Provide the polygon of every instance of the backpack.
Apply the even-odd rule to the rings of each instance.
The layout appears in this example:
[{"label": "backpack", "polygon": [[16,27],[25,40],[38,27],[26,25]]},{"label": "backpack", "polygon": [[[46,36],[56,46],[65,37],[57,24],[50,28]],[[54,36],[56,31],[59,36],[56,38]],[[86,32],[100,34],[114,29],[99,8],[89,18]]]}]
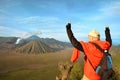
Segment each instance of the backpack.
[{"label": "backpack", "polygon": [[90,63],[95,71],[101,78],[101,80],[108,80],[113,77],[115,73],[112,67],[112,57],[109,52],[108,50],[103,50],[100,46],[95,43],[91,43],[96,46],[96,48],[100,50],[103,54],[103,56],[100,62],[96,68],[94,68],[92,64],[89,59],[88,59]]}]

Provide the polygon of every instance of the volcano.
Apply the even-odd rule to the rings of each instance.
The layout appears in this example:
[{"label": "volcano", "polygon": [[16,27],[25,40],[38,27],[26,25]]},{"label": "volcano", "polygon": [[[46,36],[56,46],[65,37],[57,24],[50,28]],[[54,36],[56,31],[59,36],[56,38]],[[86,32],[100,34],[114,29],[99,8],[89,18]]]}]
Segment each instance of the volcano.
[{"label": "volcano", "polygon": [[36,40],[33,40],[24,45],[16,49],[17,54],[18,53],[22,53],[33,54],[38,54],[50,52],[56,51],[55,50],[44,43],[40,41]]},{"label": "volcano", "polygon": [[33,35],[29,37],[25,40],[31,41],[29,40],[40,40],[40,37],[36,36],[38,35]]}]

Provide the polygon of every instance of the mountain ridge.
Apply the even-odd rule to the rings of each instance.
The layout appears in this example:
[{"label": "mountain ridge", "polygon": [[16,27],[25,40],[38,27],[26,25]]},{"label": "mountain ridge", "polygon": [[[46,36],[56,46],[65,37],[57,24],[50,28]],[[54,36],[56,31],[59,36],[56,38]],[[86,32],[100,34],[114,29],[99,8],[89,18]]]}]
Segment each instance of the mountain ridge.
[{"label": "mountain ridge", "polygon": [[[0,37],[0,41],[1,45],[0,46],[1,50],[9,50],[7,49],[12,50],[13,50],[17,52],[29,53],[30,50],[30,53],[45,53],[53,51],[54,52],[55,51],[62,50],[69,47],[72,47],[70,43],[60,41],[53,38],[41,38],[35,35],[34,35],[32,36],[31,36],[25,39],[22,39],[18,37]],[[27,45],[32,46],[30,47],[24,47]],[[45,51],[41,48],[43,47],[45,50]],[[29,49],[27,48],[31,48],[32,50],[32,51]],[[16,44],[16,42],[17,42],[19,44]],[[34,50],[34,48],[36,49],[38,50]],[[40,48],[41,52],[39,50]],[[18,40],[19,39],[20,39],[22,40]],[[18,42],[16,41],[20,41]],[[28,49],[25,49],[26,48]]]}]

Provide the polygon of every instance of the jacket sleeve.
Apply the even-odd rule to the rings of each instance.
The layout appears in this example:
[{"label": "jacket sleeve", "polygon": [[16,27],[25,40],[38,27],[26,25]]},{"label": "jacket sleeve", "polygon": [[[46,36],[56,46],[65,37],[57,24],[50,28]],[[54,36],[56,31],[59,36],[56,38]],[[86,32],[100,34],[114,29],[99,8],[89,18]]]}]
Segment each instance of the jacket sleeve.
[{"label": "jacket sleeve", "polygon": [[72,27],[67,28],[69,27],[66,27],[67,34],[69,38],[69,40],[70,40],[72,45],[79,50],[83,52],[84,52],[83,48],[80,42],[78,41],[77,40],[73,35],[71,28]]},{"label": "jacket sleeve", "polygon": [[110,47],[112,45],[112,41],[110,31],[109,27],[106,27],[105,31],[106,41],[108,41],[110,43]]}]

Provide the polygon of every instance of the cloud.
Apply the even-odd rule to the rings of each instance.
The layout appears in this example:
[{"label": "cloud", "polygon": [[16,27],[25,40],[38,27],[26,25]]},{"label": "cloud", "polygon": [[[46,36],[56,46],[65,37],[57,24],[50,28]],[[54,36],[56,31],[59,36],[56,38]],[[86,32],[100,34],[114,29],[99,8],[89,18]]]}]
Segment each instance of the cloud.
[{"label": "cloud", "polygon": [[81,17],[84,19],[82,20],[88,21],[87,23],[89,23],[90,20],[91,23],[91,21],[95,22],[94,21],[99,23],[103,21],[106,21],[104,22],[109,21],[114,19],[112,18],[116,19],[114,18],[119,18],[120,16],[120,1],[111,1],[109,2],[105,2],[100,4],[99,8],[95,9],[95,12],[91,14],[90,12],[89,15],[90,16],[85,16],[83,17],[81,15],[80,19]]},{"label": "cloud", "polygon": [[22,38],[26,38],[32,35],[41,35],[43,33],[40,31],[36,31],[34,32],[30,32],[22,33],[24,34],[20,37]]},{"label": "cloud", "polygon": [[0,18],[4,16],[4,17],[7,16],[11,16],[10,12],[9,12],[5,10],[0,8]]},{"label": "cloud", "polygon": [[0,26],[0,30],[4,30],[3,29],[5,30],[1,32],[5,34],[1,34],[4,36],[14,36],[24,38],[26,38],[32,35],[38,35],[44,37],[48,37],[55,38],[59,35],[62,35],[64,37],[63,35],[65,34],[65,25],[63,26],[64,25],[59,23],[60,20],[58,18],[54,17],[44,17],[37,16],[33,16],[29,17],[23,18],[18,18],[18,17],[14,20],[16,20],[15,22],[20,24],[17,25],[22,26],[21,28],[9,26],[10,27],[4,27]]},{"label": "cloud", "polygon": [[11,28],[13,27],[0,26],[0,30],[2,34],[0,34],[2,36],[16,36],[16,37],[20,36],[24,33],[25,34],[27,32],[19,29]]},{"label": "cloud", "polygon": [[120,16],[120,1],[112,1],[111,4],[108,4],[104,7],[99,10],[105,15],[108,16]]},{"label": "cloud", "polygon": [[60,22],[62,21],[58,18],[56,17],[52,17],[44,16],[46,17],[36,16],[29,16],[31,17],[21,18],[16,18],[16,23],[17,23],[22,26],[24,26],[25,29],[30,31],[34,31],[33,32],[38,30],[45,29],[50,29],[61,28]]},{"label": "cloud", "polygon": [[0,25],[0,30],[5,30],[6,28],[7,27],[1,26]]},{"label": "cloud", "polygon": [[46,23],[52,22],[56,21],[54,22],[58,21],[58,18],[54,17],[47,17],[33,16],[29,16],[31,17],[21,18],[16,19],[19,23],[28,24],[28,23],[32,24],[37,23],[38,24],[43,22]]},{"label": "cloud", "polygon": [[42,30],[42,34],[40,35],[39,36],[39,37],[46,38],[52,38],[62,41],[66,41],[68,39],[67,34],[65,30],[61,31],[57,32],[59,31],[46,30]]},{"label": "cloud", "polygon": [[63,28],[64,27],[66,26],[64,25],[63,21],[56,17],[49,17],[45,16],[47,17],[33,16],[29,16],[31,17],[21,18],[16,18],[16,22],[22,26],[24,26],[24,29],[30,32],[34,32],[37,31],[41,32],[42,31],[43,32],[45,30],[51,30],[52,32],[60,30],[60,32]]}]

